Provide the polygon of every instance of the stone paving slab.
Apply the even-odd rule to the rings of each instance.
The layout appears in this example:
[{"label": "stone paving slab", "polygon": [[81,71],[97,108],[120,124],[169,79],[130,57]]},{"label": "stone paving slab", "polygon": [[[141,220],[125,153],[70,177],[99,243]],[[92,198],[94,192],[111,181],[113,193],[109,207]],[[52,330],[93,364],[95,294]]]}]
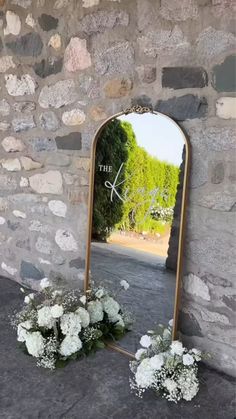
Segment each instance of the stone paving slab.
[{"label": "stone paving slab", "polygon": [[71,363],[65,368],[52,372],[36,367],[33,358],[27,356],[18,349],[14,332],[10,328],[8,316],[21,305],[22,297],[18,284],[0,277],[0,328],[1,332],[0,345],[0,419],[157,419],[233,419],[235,415],[235,388],[233,379],[203,366],[201,370],[201,386],[198,396],[191,402],[182,402],[177,405],[157,398],[150,392],[141,399],[130,393],[129,386],[129,374],[128,359],[120,354],[106,350],[100,351],[94,356],[75,363]]}]

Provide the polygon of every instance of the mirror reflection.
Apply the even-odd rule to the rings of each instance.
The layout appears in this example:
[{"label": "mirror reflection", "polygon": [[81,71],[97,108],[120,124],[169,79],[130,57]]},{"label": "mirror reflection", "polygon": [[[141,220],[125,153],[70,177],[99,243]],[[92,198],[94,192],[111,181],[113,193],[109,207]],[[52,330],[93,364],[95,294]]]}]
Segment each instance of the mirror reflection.
[{"label": "mirror reflection", "polygon": [[96,285],[106,286],[117,295],[122,280],[127,281],[131,287],[125,292],[119,293],[119,299],[125,311],[132,313],[133,323],[132,330],[118,344],[130,352],[135,352],[140,338],[147,330],[154,329],[159,323],[166,324],[173,318],[175,297],[177,260],[184,171],[185,142],[183,133],[173,121],[164,115],[149,113],[140,114],[132,113],[111,119],[101,131],[96,143],[93,208],[90,266],[92,279]]}]

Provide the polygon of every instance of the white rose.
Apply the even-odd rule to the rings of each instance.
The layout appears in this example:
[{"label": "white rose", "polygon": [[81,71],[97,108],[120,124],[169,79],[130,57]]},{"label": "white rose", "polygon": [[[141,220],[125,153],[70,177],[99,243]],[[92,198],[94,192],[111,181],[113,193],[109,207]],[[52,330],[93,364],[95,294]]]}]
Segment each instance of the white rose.
[{"label": "white rose", "polygon": [[51,312],[51,308],[47,306],[45,306],[38,310],[38,317],[37,321],[39,326],[42,327],[46,327],[44,328],[50,329],[52,328],[55,322],[54,318],[52,316]]},{"label": "white rose", "polygon": [[192,365],[194,363],[194,359],[192,355],[188,354],[184,354],[183,357],[183,364],[187,366]]},{"label": "white rose", "polygon": [[129,284],[126,280],[121,280],[120,283],[121,287],[124,288],[125,291],[129,289],[130,285]]},{"label": "white rose", "polygon": [[82,327],[85,328],[89,325],[90,321],[90,317],[88,311],[85,309],[81,307],[79,307],[76,311],[77,314],[79,315],[81,322]]},{"label": "white rose", "polygon": [[74,353],[78,352],[82,347],[82,343],[79,337],[77,336],[75,336],[67,335],[63,340],[61,343],[59,350],[59,352],[61,355],[66,357],[71,355]]},{"label": "white rose", "polygon": [[55,304],[55,305],[51,307],[51,314],[53,318],[58,318],[62,316],[64,312],[63,306],[61,305]]},{"label": "white rose", "polygon": [[160,370],[164,363],[164,358],[162,354],[157,354],[159,355],[156,355],[150,358],[150,364],[152,368],[156,370]]},{"label": "white rose", "polygon": [[30,330],[33,326],[32,322],[29,320],[19,323],[18,327],[17,328],[17,336],[18,334],[17,340],[21,342],[23,342],[25,341],[28,334],[29,333],[28,330]]},{"label": "white rose", "polygon": [[90,315],[90,320],[92,324],[103,320],[104,315],[102,303],[101,302],[97,300],[98,301],[92,301],[88,303],[88,311]]},{"label": "white rose", "polygon": [[42,290],[51,286],[51,284],[48,278],[44,277],[46,278],[41,279],[40,283],[40,287]]},{"label": "white rose", "polygon": [[29,333],[27,334],[25,343],[29,354],[35,357],[39,357],[43,355],[44,349],[44,339],[40,332],[35,332]]},{"label": "white rose", "polygon": [[111,297],[105,297],[102,301],[104,311],[109,315],[107,316],[116,316],[118,313],[120,309],[120,307],[118,303]]},{"label": "white rose", "polygon": [[135,376],[136,381],[138,386],[142,388],[147,388],[151,385],[152,385],[155,379],[155,375],[154,377],[155,372],[151,366],[150,363],[150,359],[148,358],[143,359],[137,368],[137,370]]},{"label": "white rose", "polygon": [[172,355],[177,355],[182,356],[185,349],[180,341],[174,341],[172,342],[170,347],[171,351],[170,351]]},{"label": "white rose", "polygon": [[141,348],[137,350],[135,354],[135,358],[136,360],[140,360],[142,356],[143,355],[147,353],[147,351],[145,349]]},{"label": "white rose", "polygon": [[81,320],[80,316],[76,313],[74,313],[70,312],[72,313],[67,313],[62,315],[60,322],[60,326],[63,334],[65,335],[69,335],[74,336],[78,335],[81,330]]},{"label": "white rose", "polygon": [[140,343],[142,347],[147,348],[151,346],[152,342],[152,341],[151,337],[147,335],[143,335],[140,340]]}]

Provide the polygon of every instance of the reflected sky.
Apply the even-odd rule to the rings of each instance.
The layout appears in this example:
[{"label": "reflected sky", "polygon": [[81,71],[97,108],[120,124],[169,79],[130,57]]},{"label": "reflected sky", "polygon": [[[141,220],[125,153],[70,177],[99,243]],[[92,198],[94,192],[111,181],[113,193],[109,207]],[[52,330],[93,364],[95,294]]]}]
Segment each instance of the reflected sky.
[{"label": "reflected sky", "polygon": [[141,115],[133,113],[128,115],[123,115],[117,119],[131,123],[136,136],[138,145],[144,147],[149,154],[156,157],[160,160],[180,166],[182,160],[182,154],[184,143],[184,139],[183,134],[174,123],[163,115],[154,115],[149,113]]}]

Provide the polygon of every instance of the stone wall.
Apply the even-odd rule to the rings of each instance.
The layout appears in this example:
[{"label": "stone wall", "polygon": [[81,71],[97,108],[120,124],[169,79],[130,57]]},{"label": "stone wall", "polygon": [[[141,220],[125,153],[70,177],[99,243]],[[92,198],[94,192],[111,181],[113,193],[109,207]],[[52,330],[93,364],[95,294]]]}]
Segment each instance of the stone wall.
[{"label": "stone wall", "polygon": [[213,354],[210,364],[232,374],[232,363],[235,356],[233,334],[235,283],[234,253],[235,213],[235,183],[236,177],[234,160],[236,143],[235,126],[235,56],[232,51],[235,46],[234,0],[0,0],[0,159],[0,259],[0,274],[36,288],[40,278],[45,276],[66,278],[69,284],[82,284],[86,246],[88,180],[90,147],[96,130],[105,118],[136,103],[147,105],[174,118],[182,127],[190,139],[192,147],[192,162],[185,256],[185,276],[183,282],[183,299],[181,307],[181,330],[186,341],[190,341]]}]

